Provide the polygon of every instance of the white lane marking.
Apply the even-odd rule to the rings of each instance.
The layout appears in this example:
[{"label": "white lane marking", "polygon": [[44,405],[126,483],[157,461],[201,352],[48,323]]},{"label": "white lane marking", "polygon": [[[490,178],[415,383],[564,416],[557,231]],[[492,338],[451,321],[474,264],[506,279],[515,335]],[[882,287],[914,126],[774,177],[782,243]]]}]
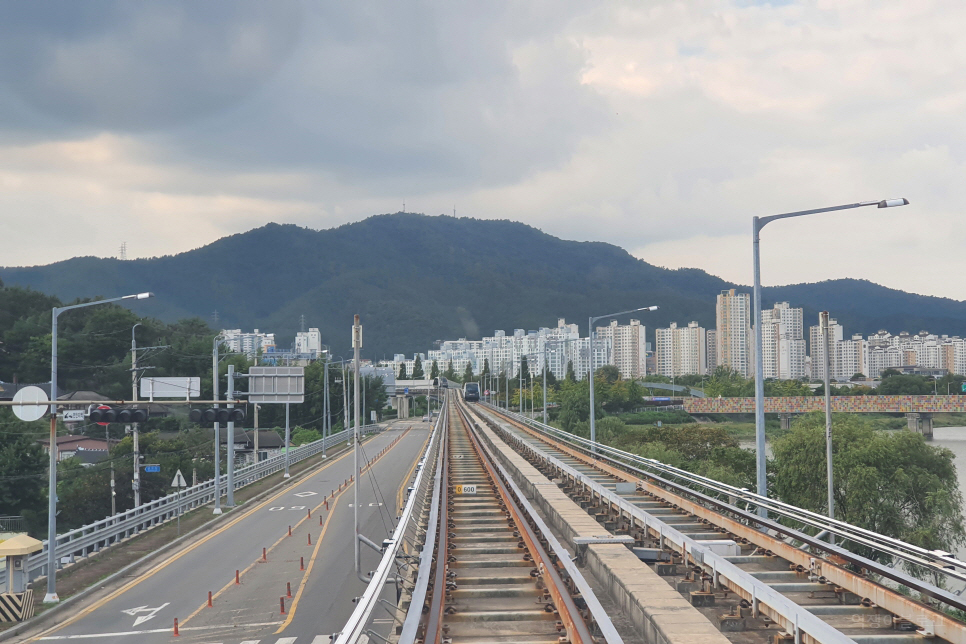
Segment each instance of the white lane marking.
[{"label": "white lane marking", "polygon": [[317,635],[313,640],[311,644],[329,644],[332,640],[331,636],[325,635]]},{"label": "white lane marking", "polygon": [[381,503],[369,503],[369,507],[374,507],[381,506],[384,504],[380,502]]},{"label": "white lane marking", "polygon": [[295,637],[284,637],[286,638],[281,638],[277,640],[276,644],[293,644],[295,643],[297,638]]},{"label": "white lane marking", "polygon": [[259,644],[261,640],[246,640],[241,642],[239,643],[241,644]]},{"label": "white lane marking", "polygon": [[285,509],[285,507],[283,506],[275,506],[277,507],[272,507],[268,508],[268,511],[280,511]]},{"label": "white lane marking", "polygon": [[[305,491],[294,494],[294,496],[299,497],[308,497],[317,495],[319,493],[312,491]],[[241,644],[245,644],[244,642]]]},{"label": "white lane marking", "polygon": [[[173,629],[171,627],[159,629],[105,633],[66,635],[47,636],[39,638],[41,640],[63,640],[86,639],[113,637],[159,633],[172,633]],[[285,623],[282,621],[272,621],[274,622],[233,624],[208,626],[180,627],[179,631],[193,631],[223,629],[227,628],[248,627],[276,626]]]},{"label": "white lane marking", "polygon": [[[155,608],[149,608],[146,606],[142,606],[135,608],[127,609],[120,611],[128,615],[136,617],[133,626],[135,627],[142,623],[151,619],[161,610],[170,604],[166,603]],[[147,613],[144,615],[138,615],[138,613]]]},{"label": "white lane marking", "polygon": [[293,510],[305,510],[307,506],[292,506],[288,509]]}]

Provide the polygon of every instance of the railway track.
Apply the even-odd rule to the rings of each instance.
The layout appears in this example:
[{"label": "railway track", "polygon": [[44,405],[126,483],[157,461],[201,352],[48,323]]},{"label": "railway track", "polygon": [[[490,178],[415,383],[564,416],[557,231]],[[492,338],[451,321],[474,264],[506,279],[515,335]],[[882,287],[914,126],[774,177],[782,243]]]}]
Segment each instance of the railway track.
[{"label": "railway track", "polygon": [[442,448],[441,470],[442,481],[435,543],[426,545],[434,547],[436,555],[429,576],[420,624],[415,641],[430,644],[475,644],[508,642],[532,644],[592,644],[596,642],[623,643],[567,553],[554,538],[501,466],[494,461],[474,434],[472,420],[450,400]]},{"label": "railway track", "polygon": [[496,409],[480,406],[478,412],[495,432],[603,524],[609,532],[633,536],[638,555],[653,564],[672,586],[690,596],[695,606],[717,607],[704,613],[717,616],[722,630],[761,631],[779,641],[830,643],[855,641],[861,644],[906,644],[925,639],[966,643],[966,625],[943,612],[880,584],[864,569],[829,553],[811,552],[753,526],[754,516],[717,507],[701,495],[673,485],[614,459],[592,454],[578,445],[555,439]]}]

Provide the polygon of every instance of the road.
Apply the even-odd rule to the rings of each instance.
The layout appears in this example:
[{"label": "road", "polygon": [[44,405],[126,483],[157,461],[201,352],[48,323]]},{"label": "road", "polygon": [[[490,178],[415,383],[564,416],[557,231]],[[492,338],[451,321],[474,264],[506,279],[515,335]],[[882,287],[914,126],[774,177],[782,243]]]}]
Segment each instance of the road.
[{"label": "road", "polygon": [[[366,585],[356,577],[353,564],[353,498],[355,482],[342,485],[353,473],[352,451],[325,464],[312,474],[257,503],[236,508],[216,530],[176,552],[56,626],[22,640],[32,642],[162,643],[287,644],[328,644],[330,635],[339,631],[353,610],[352,598],[361,595]],[[362,477],[359,491],[360,531],[378,544],[391,532],[396,514],[397,497],[413,469],[429,434],[429,423],[401,421],[362,445],[361,462],[375,461]],[[381,555],[363,545],[362,566],[365,571],[375,568]],[[179,637],[172,636],[175,617],[179,622]],[[211,608],[207,600],[209,590],[213,595]]]}]

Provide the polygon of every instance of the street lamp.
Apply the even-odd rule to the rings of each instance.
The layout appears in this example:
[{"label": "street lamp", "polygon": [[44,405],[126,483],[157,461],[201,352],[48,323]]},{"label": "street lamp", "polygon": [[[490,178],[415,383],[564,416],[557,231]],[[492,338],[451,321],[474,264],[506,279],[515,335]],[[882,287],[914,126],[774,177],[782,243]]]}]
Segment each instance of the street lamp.
[{"label": "street lamp", "polygon": [[53,307],[52,312],[51,382],[50,429],[48,511],[48,530],[47,587],[44,603],[58,603],[59,598],[56,592],[56,518],[57,448],[56,439],[57,417],[57,362],[58,318],[60,314],[69,310],[133,299],[141,300],[153,297],[153,292],[135,294],[62,307]]},{"label": "street lamp", "polygon": [[[592,443],[596,443],[594,378],[593,341],[594,337],[593,324],[598,320],[610,317],[614,317],[642,311],[654,311],[658,310],[659,306],[648,306],[631,310],[593,317],[589,317],[589,372],[590,412],[590,439]],[[596,446],[592,444],[592,449],[596,450]]]},{"label": "street lamp", "polygon": [[[831,207],[807,210],[762,217],[753,217],[754,324],[755,328],[755,414],[756,436],[757,491],[760,496],[767,497],[765,438],[763,357],[763,338],[761,324],[762,311],[761,300],[759,234],[762,228],[773,220],[809,215],[875,205],[879,208],[886,208],[908,205],[909,201],[903,198],[868,201]],[[831,425],[827,422],[826,433],[828,456],[828,475],[831,482]],[[759,507],[758,512],[761,517],[767,518],[767,509]],[[830,517],[832,512],[830,503]]]}]

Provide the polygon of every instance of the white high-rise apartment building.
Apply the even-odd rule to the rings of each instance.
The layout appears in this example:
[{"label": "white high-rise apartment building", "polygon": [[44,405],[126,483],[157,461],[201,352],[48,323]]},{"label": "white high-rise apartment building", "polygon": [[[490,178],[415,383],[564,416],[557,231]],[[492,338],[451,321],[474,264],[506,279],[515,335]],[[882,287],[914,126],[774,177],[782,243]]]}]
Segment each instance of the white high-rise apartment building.
[{"label": "white high-rise apartment building", "polygon": [[712,374],[717,367],[717,333],[716,329],[706,329],[706,335],[707,345],[706,349],[707,363],[707,373]]},{"label": "white high-rise apartment building", "polygon": [[308,332],[297,331],[295,341],[295,353],[300,354],[309,354],[315,359],[322,350],[321,335],[318,328],[309,328]]},{"label": "white high-rise apartment building", "polygon": [[804,378],[806,374],[806,346],[803,337],[803,312],[801,308],[793,308],[786,302],[775,304],[774,308],[762,311],[763,359],[763,377],[783,380]]},{"label": "white high-rise apartment building", "polygon": [[631,319],[629,325],[619,325],[615,319],[606,327],[596,327],[596,337],[602,340],[609,340],[612,348],[611,364],[616,365],[623,379],[638,379],[646,375],[646,327],[642,326],[639,320]]},{"label": "white high-rise apartment building", "polygon": [[658,373],[671,378],[686,375],[705,375],[707,371],[707,343],[706,330],[693,320],[687,327],[679,328],[676,323],[671,323],[669,328],[663,329],[659,328],[655,330],[656,341],[655,350]]},{"label": "white high-rise apartment building", "polygon": [[251,333],[244,333],[239,329],[228,330],[224,329],[220,331],[224,339],[225,345],[232,351],[236,353],[244,353],[250,358],[254,358],[260,353],[265,353],[271,351],[275,351],[276,346],[274,333],[263,333],[256,329]]},{"label": "white high-rise apartment building", "polygon": [[752,365],[753,347],[751,331],[750,296],[745,293],[736,293],[734,288],[717,295],[716,310],[717,332],[717,365],[727,366],[746,378],[751,377],[754,370]]},{"label": "white high-rise apartment building", "polygon": [[[824,339],[820,325],[810,326],[810,336],[809,340],[811,361],[811,378],[815,380],[824,380],[825,368],[826,362],[824,346]],[[830,344],[833,348],[830,353],[832,361],[832,368],[830,372],[830,378],[835,378],[836,370],[835,361],[836,355],[835,350],[836,342],[843,340],[843,329],[835,319],[830,319]]]}]

